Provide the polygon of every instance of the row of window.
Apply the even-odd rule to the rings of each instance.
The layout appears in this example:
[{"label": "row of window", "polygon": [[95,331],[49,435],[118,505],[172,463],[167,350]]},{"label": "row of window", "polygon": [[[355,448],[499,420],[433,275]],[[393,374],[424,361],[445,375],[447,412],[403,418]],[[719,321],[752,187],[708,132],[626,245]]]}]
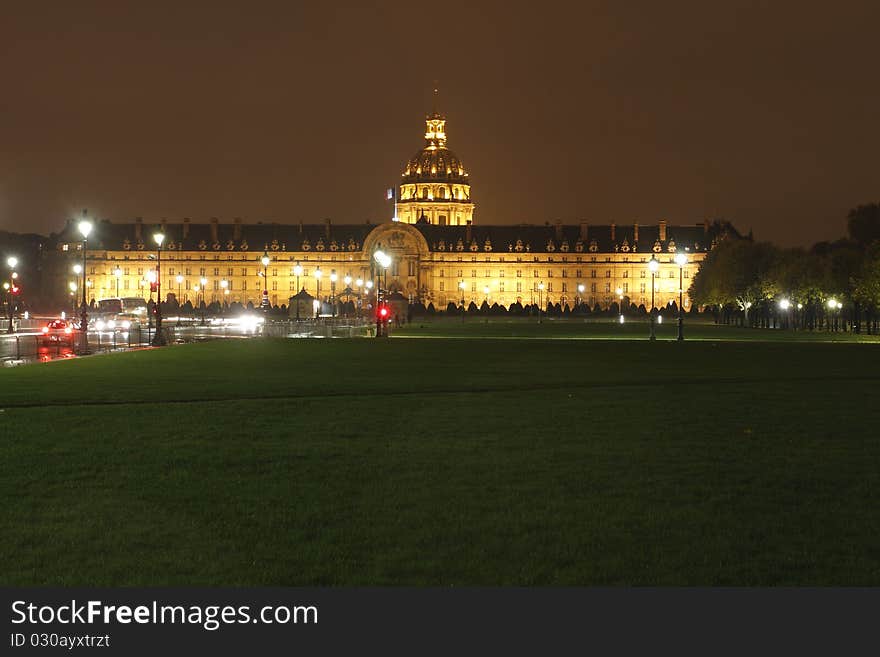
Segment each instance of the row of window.
[{"label": "row of window", "polygon": [[[531,291],[536,293],[544,291],[553,292],[554,288],[553,282],[547,282],[542,288],[540,283],[534,283],[531,288]],[[614,292],[618,294],[627,295],[630,291],[628,283],[623,283],[620,288],[615,288]],[[563,282],[557,290],[563,292],[576,291],[580,292],[576,286],[574,290],[569,290],[568,283]],[[668,282],[665,288],[667,292],[673,292],[679,289],[673,282]],[[497,292],[501,293],[505,292],[505,282],[500,280],[497,284]],[[591,283],[589,289],[590,293],[598,293],[597,283]],[[604,283],[604,292],[609,295],[612,291],[610,283]],[[523,287],[521,282],[516,282],[515,292],[523,292]],[[472,281],[470,285],[471,292],[477,292],[478,288],[478,284]],[[643,294],[646,293],[646,283],[640,283],[639,288],[639,292]],[[439,284],[439,291],[442,292],[446,291],[445,284],[442,280]],[[660,283],[655,283],[655,291],[661,291],[661,287]],[[449,291],[456,289],[461,289],[461,286],[451,286]],[[479,288],[483,292],[490,286],[484,285]]]},{"label": "row of window", "polygon": [[[668,270],[668,277],[670,279],[678,277],[678,270]],[[483,271],[483,278],[493,278],[492,270],[487,269]],[[533,278],[540,278],[541,271],[536,269],[532,270]],[[478,278],[478,270],[470,270],[470,278]],[[554,270],[546,270],[546,278],[554,278]],[[604,278],[612,278],[612,270],[604,270]],[[561,270],[561,278],[568,278],[570,273],[566,270]],[[629,278],[629,270],[622,270],[621,278]],[[446,269],[439,269],[439,278],[445,278]],[[589,278],[597,278],[597,270],[592,269]],[[505,278],[505,270],[498,270],[498,278]],[[583,270],[576,270],[576,278],[583,278]],[[689,270],[684,268],[683,273],[683,278],[689,278]],[[459,269],[457,272],[457,277],[462,279],[464,270]],[[524,270],[516,270],[516,277],[521,278]],[[648,278],[646,273],[643,269],[640,273],[640,278]]]}]

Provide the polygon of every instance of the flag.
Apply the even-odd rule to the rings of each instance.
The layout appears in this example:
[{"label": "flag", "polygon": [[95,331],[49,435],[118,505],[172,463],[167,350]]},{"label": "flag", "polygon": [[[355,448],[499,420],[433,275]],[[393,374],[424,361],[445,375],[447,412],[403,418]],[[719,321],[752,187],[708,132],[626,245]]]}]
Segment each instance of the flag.
[{"label": "flag", "polygon": [[394,188],[392,187],[393,188],[388,188],[386,191],[386,200],[390,200],[394,199]]}]

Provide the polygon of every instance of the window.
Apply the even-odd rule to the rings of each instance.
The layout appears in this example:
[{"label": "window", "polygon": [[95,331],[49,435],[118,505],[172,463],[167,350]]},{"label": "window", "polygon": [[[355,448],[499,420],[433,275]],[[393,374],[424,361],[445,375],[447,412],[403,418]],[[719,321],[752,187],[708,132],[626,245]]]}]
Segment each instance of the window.
[{"label": "window", "polygon": [[516,276],[517,278],[521,278],[522,276],[522,270],[516,270]]},{"label": "window", "polygon": [[563,278],[567,277],[567,272],[564,268],[561,273],[561,274]]},{"label": "window", "polygon": [[499,292],[503,293],[505,291],[504,288],[504,282],[502,281],[503,282],[499,282]]},{"label": "window", "polygon": [[[200,268],[199,271],[200,276],[205,276],[206,270],[205,268]],[[141,273],[140,269],[139,272],[140,273]]]},{"label": "window", "polygon": [[583,270],[579,269],[577,270],[576,271],[576,278],[581,279],[583,276],[582,271]]},{"label": "window", "polygon": [[591,273],[590,277],[592,278],[596,278],[597,274],[597,272],[594,268],[592,271],[591,269]]},{"label": "window", "polygon": [[629,278],[629,272],[628,270],[624,270],[623,273],[623,278]]},{"label": "window", "polygon": [[472,278],[476,278],[477,274],[476,275],[476,270],[471,270],[471,276]]},{"label": "window", "polygon": [[538,270],[533,270],[533,272],[534,278],[538,278],[539,274]]},{"label": "window", "polygon": [[242,291],[246,291],[247,289],[247,282],[246,280],[242,282],[241,287]]},{"label": "window", "polygon": [[169,268],[168,273],[169,276],[174,276],[175,272],[174,268]]},{"label": "window", "polygon": [[611,289],[610,283],[606,283],[605,286],[605,292],[606,294],[610,293]]},{"label": "window", "polygon": [[241,276],[247,276],[247,270],[246,268],[242,268],[241,271]]},{"label": "window", "polygon": [[278,281],[274,280],[272,282],[272,289],[273,291],[277,291],[277,282]]},{"label": "window", "polygon": [[462,278],[463,276],[463,271],[462,269],[458,269],[457,272],[457,276],[458,278]]},{"label": "window", "polygon": [[683,277],[685,278],[689,278],[689,270],[685,269],[683,272]]},{"label": "window", "polygon": [[547,285],[547,291],[548,293],[553,291],[553,286],[552,282],[548,282]]},{"label": "window", "polygon": [[504,270],[502,269],[500,270],[499,271],[499,278],[504,278]]},{"label": "window", "polygon": [[474,293],[476,292],[476,283],[474,282],[472,282],[471,287],[471,292]]},{"label": "window", "polygon": [[640,271],[640,278],[646,278],[646,273],[644,269]]},{"label": "window", "polygon": [[518,292],[522,292],[522,283],[518,281],[516,284],[516,291]]},{"label": "window", "polygon": [[227,267],[227,276],[231,277],[231,276],[235,275],[233,273],[233,268],[229,267],[228,269]]},{"label": "window", "polygon": [[641,283],[640,286],[640,293],[645,293],[646,291],[646,285],[645,283]]},{"label": "window", "polygon": [[124,275],[127,276],[129,275],[129,268],[124,268],[123,271]]},{"label": "window", "polygon": [[611,270],[606,270],[605,272],[605,276],[606,278],[610,278],[611,276]]},{"label": "window", "polygon": [[125,280],[123,284],[123,289],[128,290],[129,288],[129,281],[127,280]]},{"label": "window", "polygon": [[439,289],[441,292],[445,290],[445,286],[443,281],[442,280],[439,284]]},{"label": "window", "polygon": [[215,276],[219,276],[219,268],[214,268],[213,271],[213,275]]},{"label": "window", "polygon": [[143,274],[143,268],[138,268],[137,270],[138,276],[142,276]]},{"label": "window", "polygon": [[562,285],[562,293],[567,292],[567,283],[563,282]]},{"label": "window", "polygon": [[553,272],[552,270],[548,270],[547,275],[548,278],[552,278],[553,276]]},{"label": "window", "polygon": [[[445,270],[441,269],[439,273],[439,277],[442,278],[446,277],[445,276]],[[442,287],[441,288],[442,290]]]},{"label": "window", "polygon": [[597,284],[595,283],[591,283],[591,285],[590,289],[591,293],[596,293],[597,289]]},{"label": "window", "polygon": [[623,283],[622,288],[622,292],[626,294],[627,293],[629,292],[628,287],[628,283]]},{"label": "window", "polygon": [[408,263],[408,275],[411,276],[415,276],[417,272],[416,271],[416,262],[413,260],[409,260]]},{"label": "window", "polygon": [[672,279],[675,278],[675,272],[672,270],[671,269],[668,273],[668,278]]}]

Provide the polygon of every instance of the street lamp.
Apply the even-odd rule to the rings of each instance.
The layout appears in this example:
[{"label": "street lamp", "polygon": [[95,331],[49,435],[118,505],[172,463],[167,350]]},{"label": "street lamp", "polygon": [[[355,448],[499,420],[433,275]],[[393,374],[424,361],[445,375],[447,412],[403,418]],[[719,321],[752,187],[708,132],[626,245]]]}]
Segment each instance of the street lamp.
[{"label": "street lamp", "polygon": [[385,306],[385,297],[387,294],[387,272],[392,262],[392,258],[382,250],[377,250],[374,254],[374,258],[376,262],[384,271],[384,278],[383,283],[379,288],[377,298],[377,318],[376,337],[387,337],[387,330],[388,312]]},{"label": "street lamp", "polygon": [[162,301],[161,290],[161,248],[165,238],[164,233],[158,231],[152,235],[157,247],[157,258],[156,275],[157,291],[156,314],[156,328],[152,343],[153,346],[164,346],[166,342],[162,329],[162,312],[161,305]]},{"label": "street lamp", "polygon": [[16,272],[14,271],[18,263],[18,259],[13,256],[7,257],[7,264],[11,271],[7,291],[8,289],[8,310],[9,318],[7,333],[14,333],[13,318],[13,295],[15,288],[15,284]]},{"label": "street lamp", "polygon": [[582,304],[583,303],[582,296],[585,290],[585,286],[582,284],[578,284],[577,286],[577,290],[578,294],[576,306],[578,306]]},{"label": "street lamp", "polygon": [[332,315],[335,319],[336,311],[336,297],[335,292],[336,284],[338,277],[335,271],[331,271],[330,277],[331,285],[331,301]]},{"label": "street lamp", "polygon": [[[81,318],[80,325],[81,331],[82,349],[85,354],[88,350],[88,320],[87,301],[86,294],[87,290],[86,279],[86,263],[87,243],[88,237],[92,230],[93,225],[88,219],[82,219],[78,225],[78,229],[83,238],[82,243],[82,250],[83,254],[82,263],[82,299]],[[83,213],[84,217],[86,213],[84,209]]]},{"label": "street lamp", "polygon": [[461,293],[461,312],[462,322],[464,322],[465,312],[465,282],[461,280],[458,284],[458,288],[460,289]]},{"label": "street lamp", "polygon": [[545,287],[543,283],[544,282],[540,282],[538,286],[539,296],[538,319],[539,323],[542,323],[543,294]]},{"label": "street lamp", "polygon": [[182,285],[184,278],[182,275],[178,274],[175,278],[178,285],[177,303],[178,313],[177,322],[177,326],[180,327],[181,325],[181,313],[180,311],[181,307]]},{"label": "street lamp", "polygon": [[652,253],[651,258],[648,263],[648,267],[651,273],[651,299],[650,322],[650,340],[656,340],[655,329],[655,277],[659,267],[659,262]]},{"label": "street lamp", "polygon": [[264,313],[268,311],[269,302],[268,291],[268,287],[267,268],[271,261],[267,251],[264,250],[264,253],[260,260],[263,267],[263,291],[260,305],[264,309]]},{"label": "street lamp", "polygon": [[319,303],[315,305],[316,312],[316,320],[320,317],[321,300],[320,295],[320,284],[322,273],[320,267],[316,267],[314,272],[314,276],[316,280],[316,301]]},{"label": "street lamp", "polygon": [[674,261],[679,267],[680,278],[679,297],[678,337],[677,335],[677,341],[684,341],[683,328],[683,267],[687,264],[688,260],[687,255],[683,252],[678,252],[674,257]]},{"label": "street lamp", "polygon": [[116,280],[116,297],[119,298],[119,288],[120,278],[122,277],[123,273],[122,269],[117,266],[114,270],[113,273]]},{"label": "street lamp", "polygon": [[204,277],[200,277],[199,281],[201,288],[201,301],[200,305],[201,315],[201,325],[204,326],[205,324],[205,295],[206,287],[208,280]]}]

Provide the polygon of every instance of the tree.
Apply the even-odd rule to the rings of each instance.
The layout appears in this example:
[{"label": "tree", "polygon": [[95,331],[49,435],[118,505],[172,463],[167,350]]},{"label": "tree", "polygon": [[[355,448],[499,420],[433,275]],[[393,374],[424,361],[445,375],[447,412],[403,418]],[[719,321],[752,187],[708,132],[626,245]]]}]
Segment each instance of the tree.
[{"label": "tree", "polygon": [[870,203],[865,205],[861,205],[849,211],[847,218],[847,226],[849,235],[852,240],[862,248],[867,248],[874,242],[880,240],[880,204],[876,203]]}]

